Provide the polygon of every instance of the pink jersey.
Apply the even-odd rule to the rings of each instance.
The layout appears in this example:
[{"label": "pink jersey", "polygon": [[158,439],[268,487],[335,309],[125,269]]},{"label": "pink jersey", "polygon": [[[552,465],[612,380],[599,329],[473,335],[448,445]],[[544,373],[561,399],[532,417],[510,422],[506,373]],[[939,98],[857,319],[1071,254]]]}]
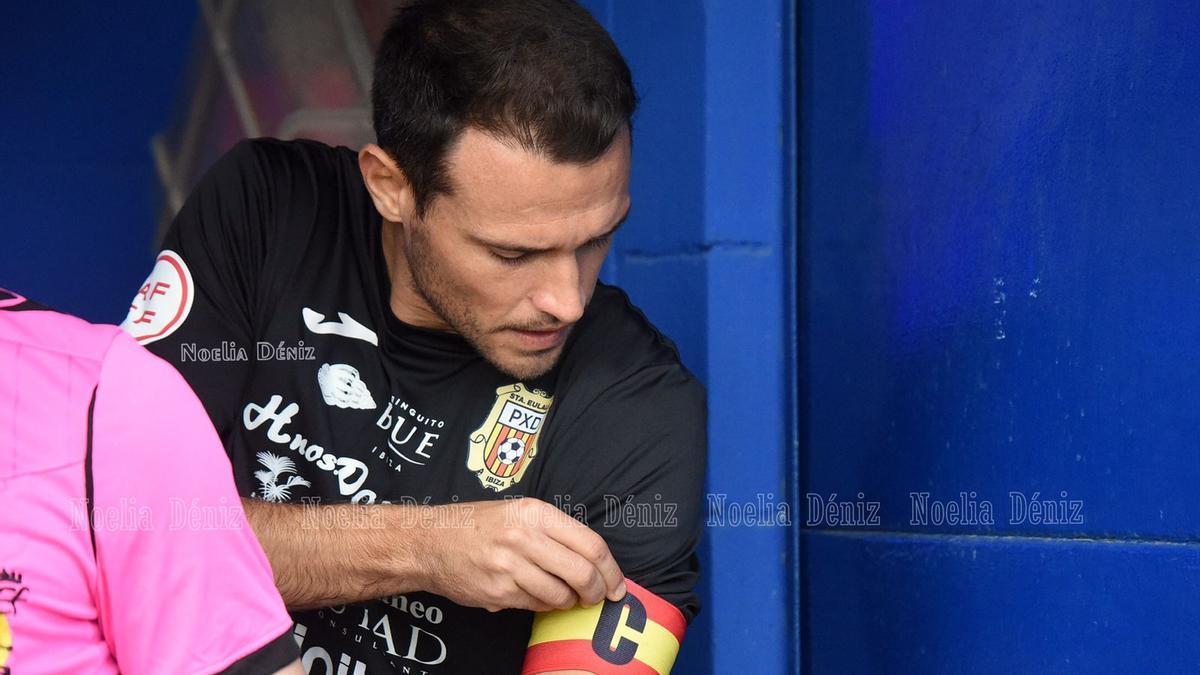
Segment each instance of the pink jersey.
[{"label": "pink jersey", "polygon": [[290,619],[274,587],[271,569],[243,514],[227,458],[202,406],[174,369],[139,346],[116,327],[95,325],[39,306],[0,289],[0,674],[85,673],[165,674],[212,673],[236,666],[238,672],[273,672],[296,658]]}]

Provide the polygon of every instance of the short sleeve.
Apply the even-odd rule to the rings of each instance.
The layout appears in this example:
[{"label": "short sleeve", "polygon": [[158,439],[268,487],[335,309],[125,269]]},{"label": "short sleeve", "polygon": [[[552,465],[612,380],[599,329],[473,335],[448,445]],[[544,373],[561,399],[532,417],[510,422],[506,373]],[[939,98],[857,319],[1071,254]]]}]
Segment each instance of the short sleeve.
[{"label": "short sleeve", "polygon": [[664,364],[641,369],[609,386],[567,421],[552,440],[557,469],[546,484],[552,494],[543,494],[603,536],[627,579],[629,591],[621,601],[606,600],[600,605],[539,613],[535,618],[522,672],[529,675],[562,670],[614,673],[670,673],[688,624],[700,609],[695,587],[700,573],[695,553],[702,526],[702,495],[706,461],[706,409],[704,388],[678,364]]},{"label": "short sleeve", "polygon": [[91,421],[90,475],[97,573],[95,593],[102,631],[122,673],[205,673],[221,671],[255,659],[258,672],[273,672],[295,659],[295,643],[290,638],[291,621],[274,586],[271,568],[243,513],[228,460],[202,406],[176,371],[120,334],[103,361]]},{"label": "short sleeve", "polygon": [[703,523],[703,488],[707,454],[705,388],[678,363],[645,367],[606,388],[555,435],[553,452],[559,453],[560,478],[551,480],[551,498],[560,498],[559,491],[569,494],[575,507],[568,512],[586,513],[587,524],[604,538],[626,577],[678,608],[689,623],[699,611],[699,599],[695,587],[700,573],[696,551]]},{"label": "short sleeve", "polygon": [[182,373],[205,405],[217,430],[224,438],[237,421],[225,402],[242,391],[254,360],[256,312],[263,303],[262,271],[268,257],[268,239],[277,217],[275,204],[288,196],[279,194],[286,178],[273,170],[269,155],[259,141],[243,141],[234,147],[209,170],[189,196],[168,231],[148,277],[131,299],[129,312],[120,326],[138,342],[172,364]]}]

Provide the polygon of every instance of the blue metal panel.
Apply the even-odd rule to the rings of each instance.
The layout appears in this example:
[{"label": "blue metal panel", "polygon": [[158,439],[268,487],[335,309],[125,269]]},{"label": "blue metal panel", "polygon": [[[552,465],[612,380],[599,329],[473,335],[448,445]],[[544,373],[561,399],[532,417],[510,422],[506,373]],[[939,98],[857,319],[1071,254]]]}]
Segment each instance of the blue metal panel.
[{"label": "blue metal panel", "polygon": [[806,627],[806,671],[818,675],[937,675],[1035,673],[1192,673],[1200,671],[1200,643],[1195,636],[1200,623],[1200,605],[1191,600],[1200,596],[1200,547],[1195,545],[1054,540],[1050,539],[836,533],[809,533],[804,538],[810,561],[806,578],[811,615]]},{"label": "blue metal panel", "polygon": [[[1193,450],[1200,409],[1184,404],[1200,387],[1200,361],[1192,354],[1200,335],[1200,228],[1195,227],[1200,181],[1200,54],[1194,47],[1200,7],[1170,3],[869,4],[866,11],[831,3],[811,6],[810,72],[807,227],[811,388],[808,469],[810,491],[880,500],[883,528],[955,530],[911,523],[910,493],[928,491],[932,499],[953,500],[972,492],[1004,513],[983,530],[1189,539],[1199,532],[1200,508],[1190,488],[1200,481],[1200,457]],[[1028,498],[1084,500],[1084,522],[1048,527],[1008,518],[1011,491]]]},{"label": "blue metal panel", "polygon": [[[817,494],[823,507],[805,510],[805,643],[813,673],[902,672],[1193,672],[1200,663],[1193,634],[1197,555],[1194,543],[1200,531],[1200,457],[1195,450],[1200,363],[1193,353],[1200,338],[1200,232],[1194,215],[1200,211],[1200,53],[1195,48],[1200,8],[1187,2],[1052,2],[975,3],[807,2],[802,10],[802,171],[804,491]],[[878,523],[844,522],[870,513],[878,503]],[[1041,522],[1033,521],[1034,501],[1041,503]]]}]

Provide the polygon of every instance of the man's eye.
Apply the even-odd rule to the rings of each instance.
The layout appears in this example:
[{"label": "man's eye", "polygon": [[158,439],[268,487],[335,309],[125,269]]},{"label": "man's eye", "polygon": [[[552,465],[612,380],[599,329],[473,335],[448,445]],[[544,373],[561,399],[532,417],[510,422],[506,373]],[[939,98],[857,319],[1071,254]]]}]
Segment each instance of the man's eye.
[{"label": "man's eye", "polygon": [[493,250],[492,255],[504,264],[511,265],[517,265],[524,261],[528,256],[528,254]]},{"label": "man's eye", "polygon": [[608,234],[590,241],[585,244],[584,247],[590,249],[595,249],[602,248],[610,242],[612,238],[612,234]]}]

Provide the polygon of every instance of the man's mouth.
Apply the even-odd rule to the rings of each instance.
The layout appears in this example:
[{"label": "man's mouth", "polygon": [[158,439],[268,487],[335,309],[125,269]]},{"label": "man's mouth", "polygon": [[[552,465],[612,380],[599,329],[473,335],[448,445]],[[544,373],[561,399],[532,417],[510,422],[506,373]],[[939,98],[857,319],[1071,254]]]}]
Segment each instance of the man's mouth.
[{"label": "man's mouth", "polygon": [[518,336],[518,340],[521,346],[531,351],[545,351],[558,347],[566,337],[569,326],[563,326],[552,330],[527,330],[513,329],[513,333]]}]

